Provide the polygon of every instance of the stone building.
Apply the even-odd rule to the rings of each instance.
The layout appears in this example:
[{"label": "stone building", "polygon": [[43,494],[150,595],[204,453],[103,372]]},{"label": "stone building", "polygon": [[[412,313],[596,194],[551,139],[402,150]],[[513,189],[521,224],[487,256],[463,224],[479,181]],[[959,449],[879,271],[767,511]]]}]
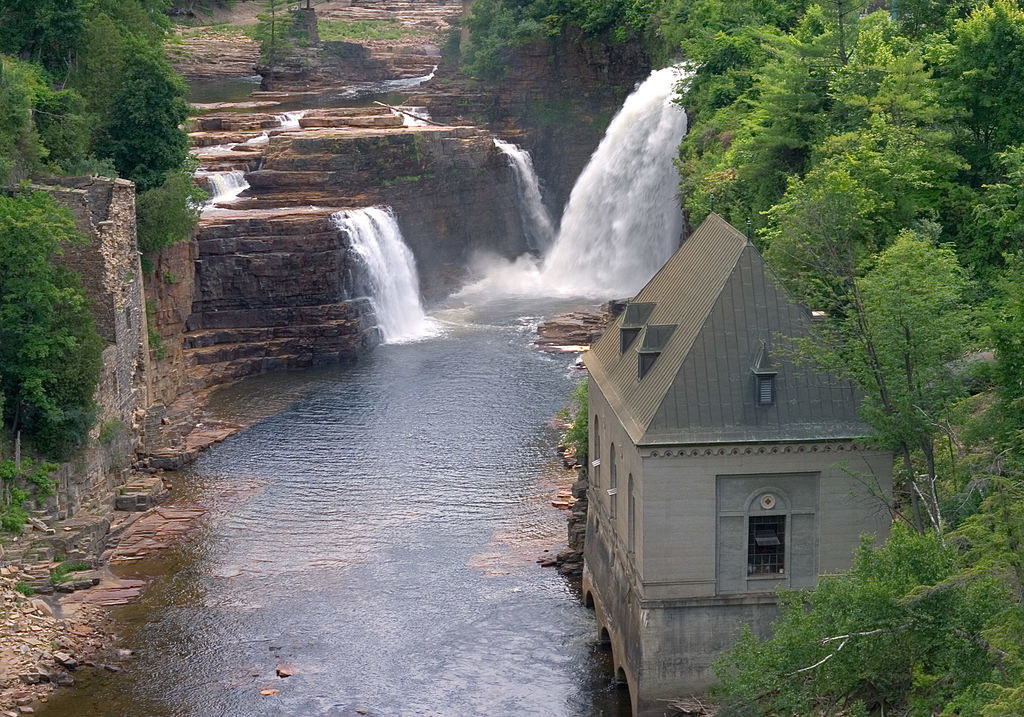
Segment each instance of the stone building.
[{"label": "stone building", "polygon": [[776,588],[811,588],[821,575],[849,568],[860,535],[867,532],[884,538],[890,518],[881,501],[868,495],[867,482],[884,492],[891,490],[892,456],[857,443],[868,429],[857,417],[858,396],[852,386],[792,363],[780,345],[781,337],[805,336],[813,316],[786,295],[753,245],[719,216],[712,213],[627,307],[585,357],[590,374],[590,488],[583,582],[585,600],[595,608],[601,636],[611,644],[617,680],[628,683],[635,715],[662,715],[666,699],[699,692],[714,679],[709,663],[734,641],[743,623],[764,636],[777,614]]}]

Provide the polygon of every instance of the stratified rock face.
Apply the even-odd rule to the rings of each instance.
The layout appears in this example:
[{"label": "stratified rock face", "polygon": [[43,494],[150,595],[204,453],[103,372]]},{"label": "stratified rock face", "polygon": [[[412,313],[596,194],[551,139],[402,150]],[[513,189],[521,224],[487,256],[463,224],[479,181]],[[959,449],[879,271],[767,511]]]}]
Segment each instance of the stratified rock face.
[{"label": "stratified rock face", "polygon": [[273,209],[269,210],[218,210],[203,217],[198,233],[194,300],[184,339],[184,351],[192,366],[190,373],[194,389],[205,388],[269,370],[301,367],[354,358],[378,345],[380,337],[372,307],[357,283],[358,270],[348,237],[329,220],[333,209]]},{"label": "stratified rock face", "polygon": [[184,350],[184,334],[187,320],[191,314],[195,277],[196,244],[192,240],[169,245],[153,258],[155,271],[146,280],[146,301],[151,345],[149,368],[152,386],[152,402],[146,414],[144,453],[151,455],[161,450],[178,446],[199,420],[201,402],[192,390],[191,359]]},{"label": "stratified rock face", "polygon": [[394,208],[406,242],[415,255],[425,297],[434,298],[448,294],[463,278],[474,254],[483,251],[514,258],[528,250],[517,206],[514,178],[505,156],[495,147],[491,133],[471,127],[372,127],[373,122],[394,125],[396,118],[390,115],[364,116],[361,126],[318,128],[342,118],[336,116],[311,114],[302,120],[305,131],[281,133],[271,137],[261,168],[246,175],[250,188],[239,207],[324,205],[354,207],[385,204]]},{"label": "stratified rock face", "polygon": [[206,78],[248,77],[254,75],[260,52],[259,43],[240,30],[232,28],[204,28],[197,30],[178,28],[176,42],[168,47],[168,52],[178,72],[191,79]]},{"label": "stratified rock face", "polygon": [[637,42],[609,43],[585,39],[580,30],[566,32],[553,43],[535,42],[517,48],[505,77],[500,82],[488,83],[468,78],[452,67],[442,63],[434,80],[406,100],[406,104],[427,107],[432,117],[439,121],[456,123],[466,121],[485,126],[530,151],[535,167],[545,186],[546,202],[556,217],[567,201],[573,185],[603,136],[609,122],[638,82],[649,74],[652,62]]}]

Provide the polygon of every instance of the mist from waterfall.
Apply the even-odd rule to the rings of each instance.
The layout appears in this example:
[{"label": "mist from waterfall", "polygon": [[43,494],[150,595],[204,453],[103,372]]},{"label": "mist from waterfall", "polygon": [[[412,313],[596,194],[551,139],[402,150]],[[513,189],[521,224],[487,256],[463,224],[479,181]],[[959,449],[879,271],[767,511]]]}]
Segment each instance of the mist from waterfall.
[{"label": "mist from waterfall", "polygon": [[352,248],[365,265],[368,287],[384,343],[403,343],[436,335],[439,331],[437,322],[427,316],[422,305],[418,275],[413,254],[405,243],[393,211],[390,207],[370,207],[361,209],[343,210],[330,216],[334,225],[348,234]]},{"label": "mist from waterfall", "polygon": [[609,124],[604,137],[575,184],[565,207],[556,239],[541,261],[525,255],[511,263],[503,260],[483,260],[475,270],[485,278],[463,289],[462,294],[574,296],[604,298],[632,296],[649,280],[677,249],[682,229],[682,213],[678,195],[679,176],[673,161],[687,128],[686,112],[674,101],[677,86],[689,75],[679,66],[656,70],[635,89]]},{"label": "mist from waterfall", "polygon": [[493,139],[495,146],[507,157],[515,179],[517,191],[517,202],[524,232],[528,247],[537,252],[544,252],[553,244],[555,234],[553,222],[543,202],[539,178],[536,172],[529,152],[515,144],[498,139]]}]

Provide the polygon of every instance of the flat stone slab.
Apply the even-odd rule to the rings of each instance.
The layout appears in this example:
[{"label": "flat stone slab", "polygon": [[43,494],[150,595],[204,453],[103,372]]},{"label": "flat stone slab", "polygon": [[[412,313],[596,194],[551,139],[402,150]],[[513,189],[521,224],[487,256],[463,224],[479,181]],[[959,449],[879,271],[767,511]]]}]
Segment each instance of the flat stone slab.
[{"label": "flat stone slab", "polygon": [[126,604],[138,598],[145,589],[148,583],[144,580],[107,577],[91,590],[76,592],[62,599],[62,604],[86,604],[104,606],[112,606]]},{"label": "flat stone slab", "polygon": [[126,528],[118,544],[111,552],[109,559],[110,563],[129,562],[142,559],[149,556],[154,552],[170,548],[182,537],[194,531],[207,512],[204,508],[158,507],[146,513]]}]

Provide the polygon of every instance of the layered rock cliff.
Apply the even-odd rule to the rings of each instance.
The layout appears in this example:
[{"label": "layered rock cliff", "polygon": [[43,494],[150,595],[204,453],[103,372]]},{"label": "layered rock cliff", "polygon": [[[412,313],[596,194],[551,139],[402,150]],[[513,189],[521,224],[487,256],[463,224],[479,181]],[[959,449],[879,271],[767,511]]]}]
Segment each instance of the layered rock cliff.
[{"label": "layered rock cliff", "polygon": [[358,286],[358,267],[351,251],[349,238],[329,220],[335,209],[295,209],[218,211],[202,219],[197,237],[196,280],[192,307],[184,338],[184,352],[191,365],[190,376],[194,389],[206,388],[267,370],[305,367],[321,363],[353,359],[377,345],[380,339],[372,306]]},{"label": "layered rock cliff", "polygon": [[649,74],[652,62],[638,43],[603,43],[586,39],[581,31],[571,30],[551,42],[533,42],[514,49],[506,75],[499,82],[486,82],[467,77],[451,64],[443,61],[431,85],[413,92],[406,103],[426,106],[436,120],[454,123],[469,122],[486,127],[526,148],[533,157],[535,167],[545,186],[549,206],[557,215],[568,199],[574,183],[602,138],[607,125],[637,83]]},{"label": "layered rock cliff", "polygon": [[322,114],[302,118],[306,131],[283,133],[271,138],[261,168],[246,175],[251,187],[241,205],[323,205],[353,207],[386,204],[394,208],[406,242],[416,257],[423,291],[428,298],[441,298],[457,287],[475,253],[485,251],[511,257],[528,250],[517,204],[515,180],[505,156],[495,147],[491,133],[471,127],[321,127],[333,118]]}]

